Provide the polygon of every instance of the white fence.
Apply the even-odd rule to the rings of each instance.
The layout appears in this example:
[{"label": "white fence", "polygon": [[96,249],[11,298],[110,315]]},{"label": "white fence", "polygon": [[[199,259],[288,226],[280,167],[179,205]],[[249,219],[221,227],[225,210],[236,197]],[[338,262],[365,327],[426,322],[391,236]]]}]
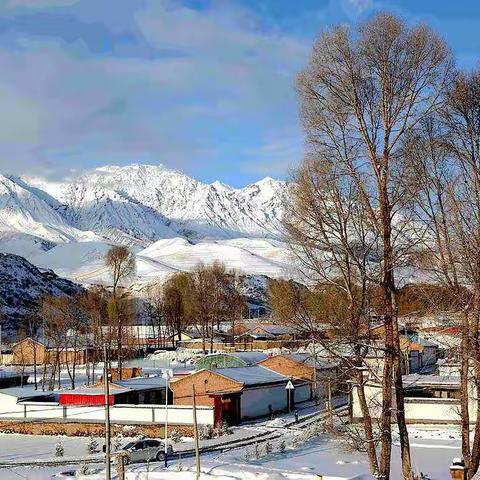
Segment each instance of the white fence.
[{"label": "white fence", "polygon": [[[404,398],[405,406],[405,418],[408,423],[434,423],[457,424],[460,420],[460,399],[434,398],[412,397]],[[367,402],[372,418],[380,418],[382,413],[382,392],[379,386],[365,385],[365,393]],[[351,398],[352,416],[355,419],[362,419],[362,414],[358,397],[357,389],[354,387]],[[474,410],[471,405],[472,412]]]},{"label": "white fence", "polygon": [[[58,420],[72,422],[97,423],[105,420],[104,406],[64,406],[54,402],[30,402],[11,403],[7,405],[1,404],[0,418],[32,420]],[[110,407],[110,418],[112,423],[135,424],[161,424],[165,423],[166,410],[164,405],[115,405]],[[168,423],[176,425],[193,425],[193,407],[187,406],[168,405]],[[214,425],[214,409],[211,407],[197,406],[197,420],[199,424]]]}]

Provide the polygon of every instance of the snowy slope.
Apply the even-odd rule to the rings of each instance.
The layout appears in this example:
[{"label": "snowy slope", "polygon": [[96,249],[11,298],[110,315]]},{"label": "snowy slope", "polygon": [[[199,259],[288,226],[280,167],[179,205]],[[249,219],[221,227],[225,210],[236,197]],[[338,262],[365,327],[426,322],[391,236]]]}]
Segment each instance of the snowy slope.
[{"label": "snowy slope", "polygon": [[164,264],[180,270],[188,271],[192,269],[200,262],[207,264],[211,264],[215,261],[223,262],[228,269],[235,269],[242,273],[264,275],[271,277],[280,277],[285,275],[285,269],[287,265],[281,263],[243,248],[234,245],[224,244],[218,241],[208,241],[191,244],[178,238],[175,243],[171,242],[166,243],[164,240],[160,240],[137,254],[137,258],[148,258],[153,259]]},{"label": "snowy slope", "polygon": [[18,328],[18,322],[36,308],[40,299],[44,295],[73,295],[80,292],[79,286],[67,280],[60,278],[51,272],[43,272],[20,256],[7,254],[0,254],[0,306],[5,322],[5,330],[11,332]]},{"label": "snowy slope", "polygon": [[[288,256],[287,250],[278,243],[274,245],[265,240],[251,240],[257,251],[249,251],[245,246],[250,240],[244,239],[241,247],[218,241],[204,241],[194,244],[183,238],[159,240],[145,249],[135,247],[131,248],[136,257],[136,274],[127,282],[149,282],[155,280],[162,281],[170,274],[180,271],[191,271],[200,261],[207,265],[217,261],[225,263],[226,267],[247,275],[260,275],[277,278],[289,276],[289,263],[285,260]],[[98,283],[109,284],[111,280],[108,270],[104,267],[104,257],[111,245],[106,242],[73,242],[59,244],[45,251],[41,250],[29,256],[28,260],[39,267],[52,269],[59,275],[80,283]],[[278,261],[268,257],[278,257]],[[259,241],[263,249],[258,248]]]},{"label": "snowy slope", "polygon": [[59,205],[58,201],[43,191],[30,186],[20,179],[0,175],[0,234],[16,232],[26,234],[51,242],[65,242],[89,240],[96,238],[92,232],[80,230],[71,225],[57,209]]}]

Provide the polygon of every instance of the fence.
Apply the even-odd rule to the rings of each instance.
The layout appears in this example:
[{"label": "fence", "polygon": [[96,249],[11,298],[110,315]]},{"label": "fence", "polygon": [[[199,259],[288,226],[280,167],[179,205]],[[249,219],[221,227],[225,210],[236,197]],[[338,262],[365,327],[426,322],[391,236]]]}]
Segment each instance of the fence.
[{"label": "fence", "polygon": [[[99,423],[105,421],[105,411],[103,406],[71,406],[61,405],[55,402],[36,402],[26,401],[3,406],[0,418],[9,419],[38,420],[57,420],[69,422]],[[110,408],[110,418],[112,423],[135,424],[161,424],[165,423],[166,410],[164,405],[115,405]],[[174,425],[193,425],[193,407],[187,406],[168,405],[168,423]],[[213,407],[197,406],[197,420],[199,424],[214,425],[214,412]]]}]

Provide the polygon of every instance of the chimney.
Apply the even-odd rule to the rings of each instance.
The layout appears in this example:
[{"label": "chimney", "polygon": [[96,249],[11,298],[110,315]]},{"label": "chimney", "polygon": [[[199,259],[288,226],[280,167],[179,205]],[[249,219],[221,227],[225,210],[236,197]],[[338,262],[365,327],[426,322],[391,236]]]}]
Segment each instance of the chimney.
[{"label": "chimney", "polygon": [[466,480],[467,478],[467,470],[465,466],[464,460],[460,458],[454,458],[452,464],[450,468],[451,479],[454,480]]}]

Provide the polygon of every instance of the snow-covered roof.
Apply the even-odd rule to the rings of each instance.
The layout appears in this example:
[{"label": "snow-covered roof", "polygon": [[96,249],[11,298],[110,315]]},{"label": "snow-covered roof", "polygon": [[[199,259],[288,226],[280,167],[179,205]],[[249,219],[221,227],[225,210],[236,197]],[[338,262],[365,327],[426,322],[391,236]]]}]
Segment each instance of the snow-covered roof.
[{"label": "snow-covered roof", "polygon": [[287,382],[289,378],[265,367],[259,366],[249,366],[247,367],[236,367],[219,369],[215,369],[212,371],[217,373],[233,380],[244,384],[245,386],[262,385],[274,383]]},{"label": "snow-covered roof", "polygon": [[290,334],[295,332],[296,331],[292,328],[287,326],[277,325],[262,324],[257,326],[268,333],[272,334],[273,335],[277,335]]},{"label": "snow-covered roof", "polygon": [[327,361],[323,360],[319,358],[315,359],[312,354],[306,353],[291,353],[289,354],[281,354],[281,356],[288,358],[298,363],[304,364],[310,367],[320,369],[334,368],[339,365],[335,362]]},{"label": "snow-covered roof", "polygon": [[22,401],[38,397],[50,397],[54,396],[54,392],[50,391],[34,390],[34,385],[28,385],[24,387],[12,387],[0,389],[0,394],[9,395],[7,396],[17,397],[18,401]]},{"label": "snow-covered roof", "polygon": [[415,343],[417,343],[425,347],[438,347],[438,343],[435,342],[421,337],[419,337],[415,340]]},{"label": "snow-covered roof", "polygon": [[441,387],[455,389],[460,387],[460,376],[429,375],[411,374],[403,376],[403,384],[405,388],[426,387]]},{"label": "snow-covered roof", "polygon": [[143,390],[149,390],[157,388],[160,389],[165,388],[166,384],[166,380],[160,376],[153,376],[149,377],[138,377],[126,380],[112,382],[116,385],[119,385],[130,389],[138,391]]},{"label": "snow-covered roof", "polygon": [[252,351],[250,352],[237,352],[227,353],[224,355],[230,355],[240,359],[244,361],[246,364],[253,365],[267,358],[268,356],[269,355],[263,352],[258,352]]},{"label": "snow-covered roof", "polygon": [[0,368],[0,379],[12,378],[16,377],[20,377],[21,375],[20,373],[10,368]]}]

